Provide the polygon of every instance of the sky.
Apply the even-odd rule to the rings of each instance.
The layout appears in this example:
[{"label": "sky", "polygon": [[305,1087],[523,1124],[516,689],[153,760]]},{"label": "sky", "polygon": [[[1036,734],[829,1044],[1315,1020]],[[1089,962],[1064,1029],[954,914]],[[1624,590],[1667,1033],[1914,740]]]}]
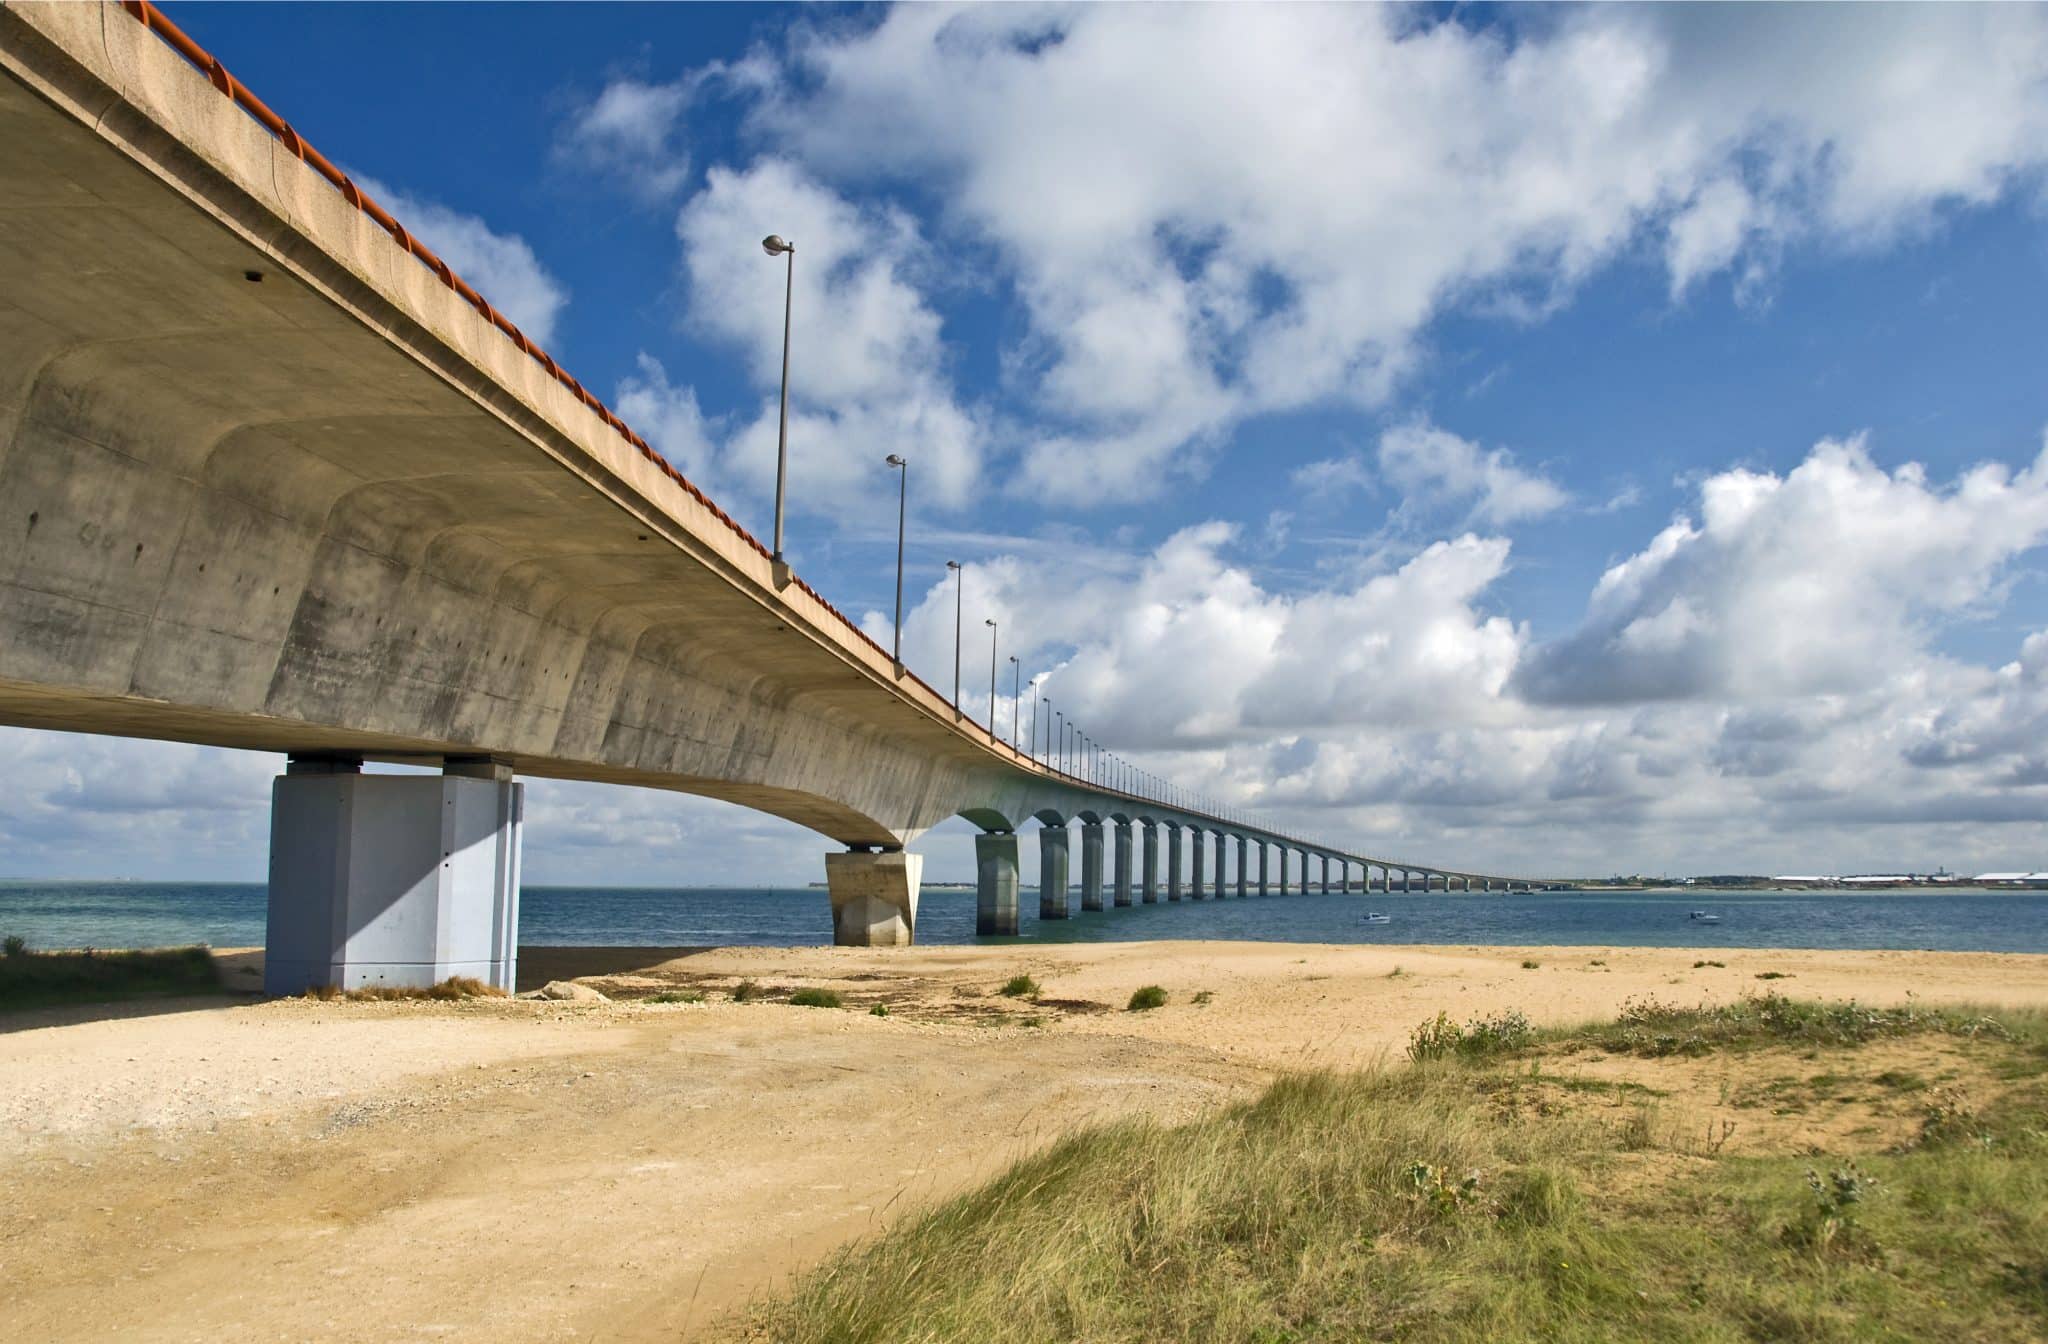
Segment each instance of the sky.
[{"label": "sky", "polygon": [[[999,620],[1006,726],[1010,654],[1062,711],[1140,767],[1341,844],[1478,871],[1597,874],[2048,869],[2048,7],[1251,7],[230,6],[170,3],[165,10],[758,536],[770,527],[785,275],[758,239],[796,241],[787,548],[797,571],[886,645],[892,629],[896,486],[884,455],[911,460],[905,657],[934,686],[952,684],[953,600],[944,562],[960,559],[967,628]],[[0,729],[0,877],[262,878],[275,756]],[[660,791],[531,781],[525,871],[536,883],[777,884],[820,881],[825,838],[734,806]],[[972,874],[971,826],[955,820],[921,840],[931,879]],[[965,703],[987,715],[987,647],[968,645]]]}]

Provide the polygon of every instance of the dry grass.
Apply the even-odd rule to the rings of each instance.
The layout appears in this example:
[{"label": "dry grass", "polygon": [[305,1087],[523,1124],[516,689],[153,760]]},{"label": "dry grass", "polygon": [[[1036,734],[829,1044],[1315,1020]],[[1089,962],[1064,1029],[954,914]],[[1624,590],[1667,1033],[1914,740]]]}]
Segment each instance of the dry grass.
[{"label": "dry grass", "polygon": [[0,956],[0,1011],[151,997],[218,993],[221,989],[218,970],[209,949],[203,946],[143,950],[101,951],[89,948],[69,951],[34,951],[10,938],[7,952]]},{"label": "dry grass", "polygon": [[[1315,1341],[1872,1340],[2036,1341],[2048,1335],[2048,1038],[2041,1016],[1922,1012],[1905,1018],[1779,1001],[1711,1034],[1731,1050],[1763,1037],[1809,1045],[1837,1075],[1855,1071],[1861,1042],[1909,1032],[1940,1032],[2009,1082],[1995,1099],[1930,1099],[1925,1120],[1905,1144],[1817,1155],[1795,1147],[1735,1157],[1643,1089],[1566,1086],[1507,1056],[1451,1057],[1378,1073],[1289,1077],[1252,1102],[1177,1127],[1129,1121],[1075,1135],[991,1182],[836,1258],[749,1322],[756,1338],[783,1341]],[[1626,1021],[1553,1037],[1528,1049],[1565,1057],[1632,1028]],[[1690,1066],[1668,1059],[1639,1065],[1667,1071]]]},{"label": "dry grass", "polygon": [[330,985],[307,990],[304,997],[324,1001],[381,1002],[419,1001],[456,1001],[478,998],[507,998],[505,990],[487,984],[473,977],[455,976],[425,987],[369,986],[345,991]]}]

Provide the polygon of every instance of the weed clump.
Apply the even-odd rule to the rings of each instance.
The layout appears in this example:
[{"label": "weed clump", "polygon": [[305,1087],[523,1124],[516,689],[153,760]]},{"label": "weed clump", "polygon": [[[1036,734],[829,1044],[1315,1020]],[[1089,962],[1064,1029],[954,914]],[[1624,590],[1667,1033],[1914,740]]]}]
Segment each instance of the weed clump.
[{"label": "weed clump", "polygon": [[20,935],[6,935],[4,943],[0,943],[0,951],[4,951],[4,955],[9,958],[17,958],[26,954],[28,950],[26,939]]},{"label": "weed clump", "polygon": [[1131,995],[1126,1010],[1134,1012],[1155,1009],[1165,1005],[1168,999],[1167,991],[1163,987],[1156,985],[1150,985],[1139,988]]},{"label": "weed clump", "polygon": [[646,998],[645,1002],[652,1004],[700,1004],[706,1001],[704,994],[698,991],[662,991]]},{"label": "weed clump", "polygon": [[801,988],[791,994],[787,1002],[794,1006],[825,1008],[838,1008],[842,1006],[841,996],[833,990],[818,988]]},{"label": "weed clump", "polygon": [[763,997],[765,992],[757,982],[749,979],[740,981],[730,992],[731,1001],[738,1003],[747,1003]]},{"label": "weed clump", "polygon": [[1519,1051],[1533,1043],[1536,1034],[1530,1021],[1521,1011],[1510,1009],[1494,1015],[1476,1017],[1461,1026],[1442,1010],[1432,1019],[1419,1024],[1412,1032],[1407,1051],[1409,1059],[1416,1062],[1453,1057],[1476,1059]]},{"label": "weed clump", "polygon": [[877,1017],[886,1017],[890,1015],[890,1009],[886,1003],[877,1002],[870,1007],[869,1011],[869,1015]]},{"label": "weed clump", "polygon": [[1756,979],[1765,981],[1794,978],[1791,974],[1777,971],[1766,971],[1755,974]]},{"label": "weed clump", "polygon": [[1018,974],[1006,982],[998,991],[1004,996],[1016,998],[1037,998],[1041,988],[1038,982],[1027,974]]},{"label": "weed clump", "polygon": [[1718,960],[1696,960],[1693,964],[1693,969],[1710,968],[1725,968],[1725,963]]},{"label": "weed clump", "polygon": [[1719,1049],[1738,1049],[1777,1044],[1816,1046],[1850,1046],[1884,1038],[1931,1032],[1968,1037],[1988,1035],[2004,1038],[2005,1028],[1995,1020],[1954,1011],[1910,1005],[1890,1008],[1869,1008],[1851,1001],[1830,1003],[1797,1000],[1769,991],[1729,1004],[1688,1008],[1666,1005],[1652,997],[1628,1000],[1612,1026],[1595,1032],[1591,1042],[1611,1052],[1646,1056],[1701,1055]]},{"label": "weed clump", "polygon": [[1520,964],[1522,969],[1536,969],[1540,968],[1540,962],[1533,959],[1523,959]]},{"label": "weed clump", "polygon": [[327,1002],[341,1001],[362,1002],[458,1001],[476,998],[507,998],[505,990],[487,984],[474,977],[455,976],[426,987],[378,985],[345,990],[333,985],[320,986],[308,989],[302,997]]},{"label": "weed clump", "polygon": [[1191,1002],[1196,1006],[1205,1006],[1214,1000],[1214,991],[1204,990],[1196,993],[1192,998]]},{"label": "weed clump", "polygon": [[0,964],[0,1010],[145,997],[214,993],[220,990],[219,975],[210,950],[206,946],[124,951],[100,951],[90,948],[73,951],[32,951],[18,934],[5,939]]}]

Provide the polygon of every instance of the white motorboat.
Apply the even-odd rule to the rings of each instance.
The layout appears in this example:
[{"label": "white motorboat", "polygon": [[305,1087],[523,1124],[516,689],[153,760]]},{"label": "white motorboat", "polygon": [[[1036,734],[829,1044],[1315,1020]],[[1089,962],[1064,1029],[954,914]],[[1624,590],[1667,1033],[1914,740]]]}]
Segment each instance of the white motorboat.
[{"label": "white motorboat", "polygon": [[1367,924],[1391,924],[1391,918],[1388,914],[1376,911],[1367,913],[1362,921]]},{"label": "white motorboat", "polygon": [[1694,910],[1689,913],[1689,919],[1693,922],[1707,924],[1718,924],[1721,920],[1719,915],[1703,910]]}]

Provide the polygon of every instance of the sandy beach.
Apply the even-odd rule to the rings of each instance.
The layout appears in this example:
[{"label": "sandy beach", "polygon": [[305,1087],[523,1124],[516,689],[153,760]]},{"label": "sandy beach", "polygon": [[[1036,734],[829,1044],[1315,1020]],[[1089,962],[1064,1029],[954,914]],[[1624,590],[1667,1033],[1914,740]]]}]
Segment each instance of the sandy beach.
[{"label": "sandy beach", "polygon": [[[1122,1115],[1179,1119],[1252,1093],[1281,1070],[1361,1067],[1398,1057],[1413,1025],[1441,1010],[1461,1019],[1516,1007],[1543,1024],[1609,1017],[1631,997],[1700,1004],[1772,989],[1805,998],[2048,1006],[2048,957],[2016,954],[1677,949],[1368,947],[1186,942],[924,949],[524,949],[522,984],[579,977],[615,1002],[328,1003],[235,996],[17,1014],[0,1024],[0,1143],[12,1189],[0,1216],[0,1277],[15,1338],[184,1340],[204,1337],[605,1339],[716,1337],[715,1319],[850,1240],[993,1172],[1072,1128]],[[777,995],[803,985],[834,989],[842,1010],[729,1000],[743,980]],[[1161,984],[1169,1003],[1150,1013],[1122,1011],[1131,991]],[[996,993],[1015,974],[1039,981],[1035,1002]],[[705,994],[704,1003],[631,1002],[658,991]],[[245,955],[225,957],[228,983],[253,983]]]}]

